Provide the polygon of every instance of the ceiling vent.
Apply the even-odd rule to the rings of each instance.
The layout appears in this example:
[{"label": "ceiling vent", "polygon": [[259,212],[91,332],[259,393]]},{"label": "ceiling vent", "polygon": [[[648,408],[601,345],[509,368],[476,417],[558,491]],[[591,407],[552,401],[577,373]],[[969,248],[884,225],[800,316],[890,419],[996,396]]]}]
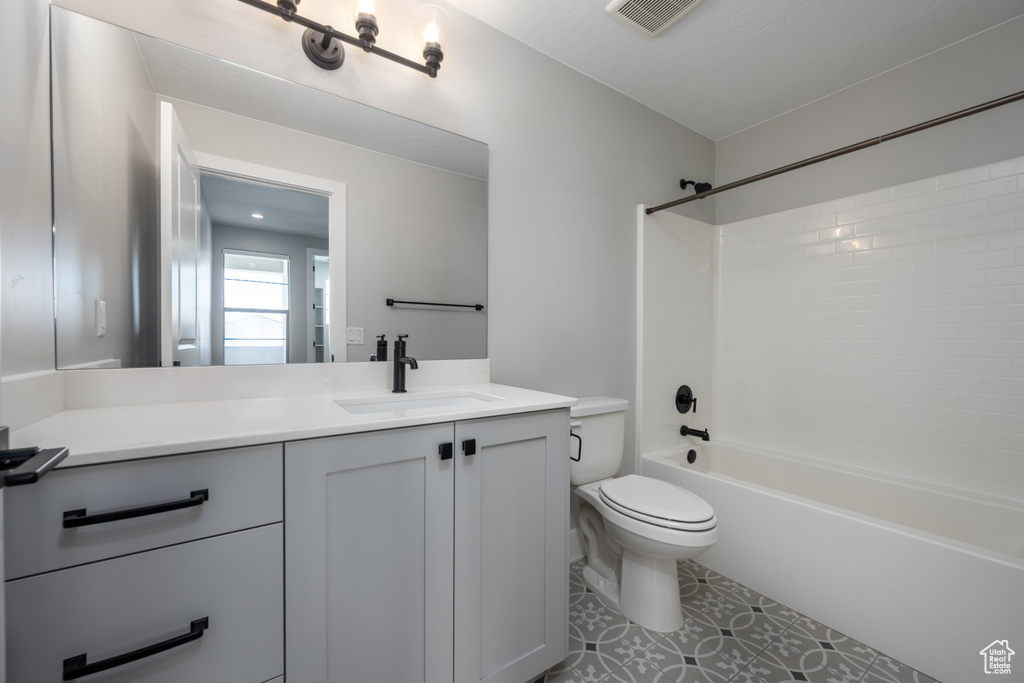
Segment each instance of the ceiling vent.
[{"label": "ceiling vent", "polygon": [[697,6],[703,0],[613,0],[606,8],[606,12],[619,23],[645,36],[652,37],[657,36]]}]

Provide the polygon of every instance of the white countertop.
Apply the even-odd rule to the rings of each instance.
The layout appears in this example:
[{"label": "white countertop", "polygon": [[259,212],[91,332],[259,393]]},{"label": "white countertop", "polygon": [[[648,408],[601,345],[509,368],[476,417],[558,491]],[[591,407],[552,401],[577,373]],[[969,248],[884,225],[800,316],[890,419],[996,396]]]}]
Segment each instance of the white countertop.
[{"label": "white countertop", "polygon": [[[11,447],[38,446],[43,447],[67,446],[71,453],[59,467],[70,467],[199,451],[297,440],[385,429],[569,407],[577,403],[574,398],[496,384],[484,383],[410,389],[406,394],[372,391],[351,391],[268,398],[244,398],[65,410],[11,432]],[[336,400],[415,398],[460,395],[468,392],[501,399],[469,404],[354,414],[335,404]]]}]

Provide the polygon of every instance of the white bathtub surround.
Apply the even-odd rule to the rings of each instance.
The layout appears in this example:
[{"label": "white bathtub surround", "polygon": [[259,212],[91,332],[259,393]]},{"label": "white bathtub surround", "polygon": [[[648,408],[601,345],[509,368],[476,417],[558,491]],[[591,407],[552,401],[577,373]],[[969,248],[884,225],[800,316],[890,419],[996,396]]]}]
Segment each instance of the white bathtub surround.
[{"label": "white bathtub surround", "polygon": [[[665,211],[645,217],[641,212],[638,246],[639,299],[638,306],[639,353],[637,423],[637,459],[643,453],[700,441],[682,438],[679,433],[680,424],[702,429],[709,427],[712,413],[713,274],[715,226]],[[690,386],[697,400],[697,411],[681,415],[674,408],[675,392],[682,383]]]},{"label": "white bathtub surround", "polygon": [[[1024,617],[1011,609],[1024,584],[1024,407],[1024,157],[712,228],[663,212],[640,220],[642,314],[639,365],[642,473],[675,482],[708,500],[718,513],[722,539],[705,557],[708,565],[943,680],[972,681],[981,673],[977,652],[1000,633],[1024,633]],[[716,231],[708,298],[711,321],[704,337],[688,338],[694,330],[661,326],[703,302],[698,288],[661,286],[661,279],[700,279],[707,249],[698,236],[706,229]],[[693,378],[710,361],[710,398],[695,416],[676,414],[667,390],[685,382],[701,395]],[[683,463],[690,448],[719,462],[707,475]],[[680,424],[710,428],[713,448],[675,432]],[[670,311],[659,318],[650,312],[664,305]],[[744,458],[743,452],[785,454]],[[715,452],[724,443],[738,448]]]},{"label": "white bathtub surround", "polygon": [[752,447],[851,465],[969,491],[1024,498],[1024,260],[1024,157],[719,227],[718,315],[714,381],[717,434]]},{"label": "white bathtub surround", "polygon": [[[643,459],[643,474],[667,480],[695,492],[715,506],[722,531],[718,543],[700,558],[701,563],[942,681],[985,681],[977,652],[993,639],[990,634],[1024,634],[1024,618],[1017,599],[1024,584],[1024,548],[1015,556],[938,535],[897,523],[816,501],[814,497],[829,499],[864,487],[847,472],[833,472],[822,478],[817,466],[717,445],[700,450],[697,463],[710,463],[710,473],[688,465],[678,453],[647,454]],[[910,515],[919,513],[923,493],[909,486],[898,492],[893,481],[878,480],[874,491],[864,491],[867,502],[887,500]],[[1004,506],[999,519],[982,509],[973,518],[1007,536],[1020,535],[1024,508]],[[805,489],[802,495],[786,493],[740,479],[738,474],[766,472]],[[946,517],[947,504],[967,510],[964,500],[944,500],[934,491],[931,507],[936,518]],[[713,471],[720,465],[728,474]]]}]

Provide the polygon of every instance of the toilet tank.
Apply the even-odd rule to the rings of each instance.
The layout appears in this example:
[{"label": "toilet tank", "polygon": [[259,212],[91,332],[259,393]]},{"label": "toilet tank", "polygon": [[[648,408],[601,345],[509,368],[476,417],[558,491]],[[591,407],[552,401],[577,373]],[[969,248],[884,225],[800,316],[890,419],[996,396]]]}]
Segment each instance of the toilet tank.
[{"label": "toilet tank", "polygon": [[615,476],[620,468],[624,447],[625,414],[630,404],[624,399],[599,396],[578,398],[578,405],[570,409],[570,426],[574,438],[570,438],[570,482],[575,486]]}]

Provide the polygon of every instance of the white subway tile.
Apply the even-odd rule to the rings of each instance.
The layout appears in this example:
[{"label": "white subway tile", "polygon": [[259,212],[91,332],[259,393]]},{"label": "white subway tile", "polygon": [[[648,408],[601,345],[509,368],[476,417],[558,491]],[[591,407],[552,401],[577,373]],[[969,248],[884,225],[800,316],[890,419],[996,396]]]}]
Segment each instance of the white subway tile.
[{"label": "white subway tile", "polygon": [[[980,234],[1010,230],[1014,229],[1015,221],[1014,214],[1008,213],[975,218],[964,222],[964,234]],[[1024,227],[1024,222],[1018,222],[1018,227]],[[1017,215],[1024,216],[1024,211]],[[1024,217],[1020,220],[1024,221]]]},{"label": "white subway tile", "polygon": [[897,246],[913,243],[915,242],[915,236],[912,230],[901,230],[892,232],[873,235],[873,245],[878,248]]},{"label": "white subway tile", "polygon": [[967,203],[958,204],[936,209],[935,214],[935,218],[937,223],[956,222],[967,221],[979,217],[985,216],[987,211],[987,205],[985,201],[980,200]]},{"label": "white subway tile", "polygon": [[875,217],[873,206],[862,206],[862,207],[851,209],[846,211],[838,212],[836,216],[836,225],[842,225],[870,220]]},{"label": "white subway tile", "polygon": [[910,276],[912,273],[912,261],[908,260],[903,261],[871,266],[871,277],[877,279],[896,278]]},{"label": "white subway tile", "polygon": [[874,213],[875,217],[884,217],[910,213],[915,210],[915,204],[913,196],[880,204],[874,205]]},{"label": "white subway tile", "polygon": [[955,189],[953,190],[944,190],[915,196],[914,201],[915,211],[920,211],[942,207],[946,207],[960,203],[962,190]]},{"label": "white subway tile", "polygon": [[970,236],[936,241],[935,246],[937,255],[959,254],[966,254],[974,252],[980,252],[986,250],[986,240],[985,236],[979,235],[972,235]]},{"label": "white subway tile", "polygon": [[1014,300],[1013,286],[1003,286],[999,287],[980,287],[960,290],[960,303],[969,306],[998,305],[1001,304],[1011,304]]},{"label": "white subway tile", "polygon": [[888,248],[872,249],[872,250],[854,253],[854,266],[868,266],[892,262],[892,250]]},{"label": "white subway tile", "polygon": [[891,217],[884,217],[882,218],[872,219],[856,222],[854,226],[854,234],[859,236],[862,235],[883,233],[893,230],[893,221]]},{"label": "white subway tile", "polygon": [[986,281],[987,285],[992,286],[1019,285],[1024,284],[1024,266],[1013,266],[1015,267],[993,269],[986,271]]},{"label": "white subway tile", "polygon": [[1024,156],[988,165],[989,175],[991,178],[995,178],[1007,175],[1015,175],[1020,173],[1024,173]]},{"label": "white subway tile", "polygon": [[936,179],[938,189],[942,190],[983,181],[989,178],[988,167],[982,166],[940,176]]},{"label": "white subway tile", "polygon": [[1009,231],[989,234],[986,237],[986,248],[990,250],[1007,249],[1012,249],[1020,247],[1024,247],[1024,230]]},{"label": "white subway tile", "polygon": [[961,196],[964,202],[1001,196],[1014,193],[1016,190],[1016,179],[1012,177],[1007,178],[1001,178],[978,184],[966,186],[961,189]]},{"label": "white subway tile", "polygon": [[818,244],[807,246],[803,246],[799,254],[804,258],[816,258],[822,256],[831,255],[835,253],[835,243],[830,242],[826,243]]},{"label": "white subway tile", "polygon": [[918,243],[902,246],[892,248],[892,257],[893,261],[913,260],[915,259],[931,257],[935,255],[935,247],[934,242],[926,242],[922,243]]},{"label": "white subway tile", "polygon": [[935,209],[924,211],[916,211],[912,213],[897,215],[893,216],[893,228],[897,230],[933,224],[937,222]]},{"label": "white subway tile", "polygon": [[1024,208],[1024,193],[1015,193],[1015,194],[999,197],[987,200],[987,213],[992,214],[1014,211]]},{"label": "white subway tile", "polygon": [[964,270],[981,270],[989,268],[1005,268],[1014,264],[1014,258],[1013,253],[1009,250],[1005,250],[980,252],[975,254],[962,254],[959,258],[959,269]]},{"label": "white subway tile", "polygon": [[851,252],[869,250],[872,245],[871,237],[859,237],[861,238],[843,240],[835,243],[835,248],[837,253]]}]

